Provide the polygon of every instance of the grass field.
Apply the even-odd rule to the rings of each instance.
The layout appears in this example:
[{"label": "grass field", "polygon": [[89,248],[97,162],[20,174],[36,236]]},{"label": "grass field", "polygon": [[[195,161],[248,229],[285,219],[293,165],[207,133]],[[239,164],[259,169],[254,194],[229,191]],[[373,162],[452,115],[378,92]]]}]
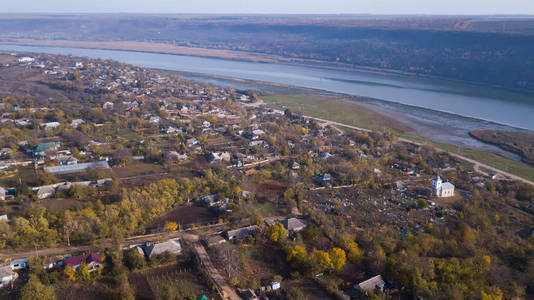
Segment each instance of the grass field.
[{"label": "grass field", "polygon": [[295,112],[300,112],[306,115],[329,120],[335,121],[349,125],[381,131],[385,129],[389,129],[395,132],[402,132],[409,129],[401,125],[393,119],[375,112],[357,103],[344,98],[322,95],[268,95],[261,97],[266,103],[281,109],[288,108]]},{"label": "grass field", "polygon": [[476,160],[482,163],[486,164],[529,180],[534,180],[534,168],[521,162],[513,160],[492,152],[464,148],[460,148],[454,145],[433,143],[423,137],[405,134],[406,128],[399,124],[393,119],[375,112],[363,106],[340,97],[317,95],[270,95],[261,97],[265,102],[277,108],[288,108],[293,111],[302,113],[311,116],[343,123],[349,125],[381,131],[385,129],[389,129],[401,136],[416,141],[429,143],[453,153],[459,154]]}]

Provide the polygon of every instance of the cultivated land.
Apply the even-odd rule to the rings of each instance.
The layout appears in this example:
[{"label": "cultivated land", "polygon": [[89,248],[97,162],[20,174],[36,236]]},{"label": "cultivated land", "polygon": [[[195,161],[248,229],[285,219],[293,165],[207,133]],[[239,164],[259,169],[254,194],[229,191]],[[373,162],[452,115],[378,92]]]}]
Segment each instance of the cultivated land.
[{"label": "cultivated land", "polygon": [[[379,274],[388,282],[386,293],[402,300],[419,296],[432,299],[500,297],[511,298],[530,297],[534,292],[534,217],[534,184],[460,154],[449,153],[432,144],[403,136],[406,129],[391,119],[355,103],[323,95],[263,95],[184,80],[164,72],[96,59],[23,53],[10,55],[14,63],[0,66],[0,238],[1,271],[18,278],[0,290],[0,298],[32,297],[39,291],[44,299],[56,299],[195,298],[199,296],[238,299],[244,292],[274,299],[317,299],[382,297],[377,291],[359,292],[353,285]],[[448,192],[454,189],[451,197],[438,197],[443,190],[431,187],[432,180],[439,186],[441,178]],[[17,259],[28,259],[29,266],[22,267]]]}]

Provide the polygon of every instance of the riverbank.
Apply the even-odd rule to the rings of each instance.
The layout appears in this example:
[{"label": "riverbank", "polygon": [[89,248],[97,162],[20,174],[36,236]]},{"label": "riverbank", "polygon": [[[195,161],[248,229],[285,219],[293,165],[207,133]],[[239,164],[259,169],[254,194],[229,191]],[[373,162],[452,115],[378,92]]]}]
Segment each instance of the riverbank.
[{"label": "riverbank", "polygon": [[426,79],[447,81],[453,83],[465,84],[483,87],[489,87],[513,92],[534,94],[533,90],[514,89],[497,85],[490,85],[474,81],[458,80],[451,78],[385,68],[378,68],[331,61],[304,58],[288,57],[277,55],[246,51],[241,51],[225,49],[202,48],[198,47],[182,46],[166,43],[131,41],[87,41],[65,40],[42,40],[18,38],[1,38],[0,44],[24,46],[31,46],[90,49],[101,50],[123,51],[190,56],[249,62],[260,63],[269,63],[286,64],[300,66],[318,67],[327,69],[345,71],[361,71],[370,72],[378,74],[384,74],[413,77],[422,79]]}]

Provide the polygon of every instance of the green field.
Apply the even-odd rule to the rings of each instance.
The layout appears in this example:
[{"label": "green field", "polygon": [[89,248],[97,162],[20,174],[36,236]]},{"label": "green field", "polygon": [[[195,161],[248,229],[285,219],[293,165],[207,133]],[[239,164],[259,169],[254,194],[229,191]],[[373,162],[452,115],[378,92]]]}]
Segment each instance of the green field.
[{"label": "green field", "polygon": [[408,129],[398,123],[393,119],[375,112],[357,103],[346,101],[342,98],[338,97],[318,95],[269,95],[261,97],[265,102],[277,108],[288,108],[293,111],[302,113],[311,116],[369,129],[381,131],[388,129],[396,133],[400,136],[416,141],[429,143],[446,150],[455,153],[474,159],[480,162],[510,173],[514,174],[523,178],[534,181],[534,168],[521,162],[513,160],[492,152],[461,148],[448,144],[436,144],[423,137],[410,135],[402,133]]},{"label": "green field", "polygon": [[385,129],[389,129],[395,132],[402,132],[409,129],[401,125],[393,119],[375,112],[357,103],[344,98],[321,95],[268,95],[261,97],[266,103],[280,109],[288,108],[292,111],[319,118],[335,121],[349,125],[366,128],[379,131],[383,131]]},{"label": "green field", "polygon": [[435,145],[446,150],[450,152],[456,153],[466,157],[471,158],[480,162],[521,177],[528,180],[534,181],[534,168],[524,163],[510,159],[498,154],[486,151],[475,150],[473,149],[459,148],[453,145],[445,144],[437,144]]}]

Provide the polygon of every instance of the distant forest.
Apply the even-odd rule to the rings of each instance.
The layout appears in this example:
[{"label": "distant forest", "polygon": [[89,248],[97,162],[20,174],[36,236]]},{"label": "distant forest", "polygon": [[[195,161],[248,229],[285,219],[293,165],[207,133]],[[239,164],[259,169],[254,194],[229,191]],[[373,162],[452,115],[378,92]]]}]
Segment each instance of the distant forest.
[{"label": "distant forest", "polygon": [[106,16],[91,15],[73,16],[5,16],[0,16],[0,40],[19,38],[98,41],[144,41],[173,44],[182,46],[243,51],[325,62],[390,70],[505,87],[510,88],[534,91],[534,18],[500,18],[390,17],[375,18],[367,17],[332,17],[310,16],[305,17],[261,16],[147,16],[110,15]]}]

